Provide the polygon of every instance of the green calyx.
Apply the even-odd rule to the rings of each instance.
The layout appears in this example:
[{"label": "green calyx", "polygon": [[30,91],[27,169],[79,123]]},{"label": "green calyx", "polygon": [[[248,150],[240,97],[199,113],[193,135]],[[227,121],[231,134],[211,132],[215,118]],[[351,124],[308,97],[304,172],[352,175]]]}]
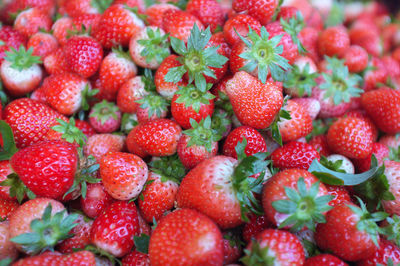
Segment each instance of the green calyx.
[{"label": "green calyx", "polygon": [[400,146],[396,148],[390,147],[389,148],[389,160],[395,161],[399,162],[400,160]]},{"label": "green calyx", "polygon": [[186,174],[186,171],[177,154],[175,154],[171,156],[167,156],[156,158],[149,163],[151,171],[160,175],[161,177],[161,181],[164,182],[169,181],[167,180],[173,181],[178,184],[179,184],[182,179]]},{"label": "green calyx", "polygon": [[190,123],[193,128],[183,131],[183,134],[190,136],[187,146],[190,147],[195,145],[197,146],[201,146],[205,147],[208,152],[211,152],[212,150],[213,143],[218,142],[222,137],[218,134],[212,129],[212,122],[210,116],[208,116],[204,119],[202,119],[198,124],[194,119],[190,118]]},{"label": "green calyx", "polygon": [[255,240],[253,240],[252,243],[251,250],[246,249],[245,251],[244,249],[245,255],[245,256],[239,260],[245,265],[250,266],[270,266],[275,265],[275,257],[270,255],[269,252],[269,247],[267,246],[263,248],[261,248],[259,243]]},{"label": "green calyx", "polygon": [[220,109],[215,109],[213,114],[212,116],[211,127],[216,133],[217,134],[222,136],[227,131],[228,127],[231,123],[231,121],[228,116],[228,113]]},{"label": "green calyx", "polygon": [[114,119],[118,119],[117,113],[119,110],[118,106],[115,103],[106,101],[107,100],[103,100],[103,101],[94,105],[92,109],[94,111],[88,116],[90,117],[94,117],[101,121],[99,123],[103,124],[108,120],[111,118]]},{"label": "green calyx", "polygon": [[301,97],[305,94],[310,97],[313,90],[311,89],[317,85],[316,80],[316,79],[319,75],[317,72],[311,73],[309,64],[308,62],[302,70],[296,65],[293,65],[293,66],[292,70],[288,72],[287,77],[283,83],[283,86],[288,89],[296,88],[297,90],[298,96]]},{"label": "green calyx", "polygon": [[[267,153],[257,153],[250,156],[246,156],[245,151],[247,144],[247,139],[243,137],[243,141],[238,143],[235,148],[239,162],[234,171],[232,178],[232,185],[240,205],[241,215],[243,221],[248,222],[249,220],[247,216],[250,212],[254,213],[257,215],[263,215],[263,210],[258,200],[255,198],[254,193],[261,194],[262,185],[265,174],[265,170],[270,163],[270,161],[266,159],[268,155]],[[252,178],[252,176],[256,174],[261,174],[256,178]]]},{"label": "green calyx", "polygon": [[28,188],[25,185],[21,180],[16,173],[13,173],[8,175],[6,180],[2,181],[0,184],[0,186],[4,186],[9,187],[9,193],[11,197],[15,197],[19,203],[21,203],[25,197],[25,194],[29,199],[33,199],[37,196]]},{"label": "green calyx", "polygon": [[221,109],[225,111],[230,115],[232,115],[234,114],[232,105],[227,94],[221,91],[218,91],[218,100],[216,100],[215,105],[215,106],[220,108]]},{"label": "green calyx", "polygon": [[159,95],[154,93],[150,93],[142,98],[136,101],[136,102],[141,104],[140,107],[148,110],[148,116],[149,118],[153,116],[154,114],[158,117],[161,117],[163,112],[164,112],[168,111],[168,107],[170,104],[166,99]]},{"label": "green calyx", "polygon": [[95,94],[96,96],[99,91],[98,89],[91,89],[88,83],[85,87],[81,92],[82,99],[81,106],[82,110],[87,111],[88,111],[90,107],[89,103],[94,100]]},{"label": "green calyx", "polygon": [[324,95],[325,99],[332,98],[335,105],[338,105],[344,102],[350,102],[351,97],[360,97],[363,90],[357,87],[361,79],[358,75],[349,73],[347,66],[344,65],[344,60],[340,60],[334,57],[325,57],[326,61],[328,62],[327,69],[332,71],[332,74],[326,73],[321,73],[324,79],[323,83],[319,85],[319,89],[326,90]]},{"label": "green calyx", "polygon": [[146,234],[144,234],[143,233],[139,236],[134,236],[134,242],[136,251],[140,252],[144,254],[148,254],[148,250],[150,238],[150,236]]},{"label": "green calyx", "polygon": [[124,51],[122,46],[118,45],[120,46],[112,48],[112,52],[116,54],[117,57],[125,59],[129,61],[133,61],[132,60],[128,51]]},{"label": "green calyx", "polygon": [[207,86],[206,91],[204,91],[192,84],[190,84],[184,87],[179,87],[179,89],[175,94],[179,95],[180,96],[176,99],[176,103],[184,103],[186,108],[192,107],[195,112],[198,113],[200,109],[202,104],[208,105],[211,102],[209,101],[215,98],[215,96],[209,92],[207,91],[211,88],[212,84],[207,84]]},{"label": "green calyx", "polygon": [[57,213],[52,216],[52,207],[50,203],[45,209],[41,219],[36,219],[31,222],[30,226],[32,232],[19,235],[11,239],[12,242],[19,244],[26,253],[33,255],[47,250],[54,251],[54,246],[63,240],[64,240],[73,236],[69,232],[78,224],[74,222],[78,219],[78,214],[71,214],[66,216],[66,210]]},{"label": "green calyx", "polygon": [[387,237],[387,239],[392,241],[396,243],[397,247],[398,246],[400,245],[400,217],[396,215],[391,216],[393,217],[388,217],[386,218],[386,222],[389,224],[383,228],[384,232],[384,233]]},{"label": "green calyx", "polygon": [[82,148],[85,143],[87,139],[87,138],[83,132],[78,128],[75,125],[75,120],[72,116],[69,121],[70,122],[67,122],[57,118],[58,125],[52,127],[53,130],[62,134],[61,138],[65,140],[70,143],[77,143]]},{"label": "green calyx", "polygon": [[104,13],[105,10],[112,4],[113,0],[91,0],[90,3],[90,5],[96,9],[100,14]]},{"label": "green calyx", "polygon": [[282,108],[280,110],[278,114],[275,118],[273,122],[271,124],[268,129],[271,131],[271,135],[273,139],[274,140],[281,146],[283,146],[282,137],[279,128],[279,122],[283,121],[284,120],[291,120],[291,116],[289,111],[286,110],[287,102],[289,98],[286,96],[283,102]]},{"label": "green calyx", "polygon": [[359,221],[357,223],[357,228],[359,231],[366,232],[371,238],[374,244],[379,247],[378,238],[379,234],[385,231],[377,225],[377,223],[387,218],[388,214],[384,212],[376,212],[371,214],[367,209],[365,204],[361,199],[357,197],[360,207],[353,205],[348,204],[347,206],[359,217]]},{"label": "green calyx", "polygon": [[342,173],[346,173],[345,170],[342,169],[343,160],[338,160],[334,162],[329,160],[324,156],[321,156],[320,161],[321,164],[327,168],[333,171]]},{"label": "green calyx", "polygon": [[139,124],[137,120],[137,115],[135,114],[125,113],[122,115],[121,122],[121,131],[127,135],[128,135],[131,130],[136,126]]},{"label": "green calyx", "polygon": [[278,45],[283,35],[279,35],[269,39],[269,34],[264,25],[261,29],[260,35],[249,27],[249,32],[246,38],[237,33],[237,34],[247,47],[249,50],[239,55],[242,58],[248,61],[247,64],[240,69],[250,73],[258,67],[258,78],[264,85],[270,72],[272,77],[275,81],[284,81],[285,77],[285,71],[289,70],[292,66],[287,62],[289,61],[280,55],[283,53],[283,45]]},{"label": "green calyx", "polygon": [[300,11],[296,12],[296,16],[291,18],[287,21],[281,18],[280,22],[284,30],[290,35],[293,42],[293,43],[297,45],[298,51],[299,53],[304,54],[308,52],[306,50],[300,41],[298,37],[298,36],[301,31],[305,26],[305,23],[302,15]]},{"label": "green calyx", "polygon": [[162,34],[159,28],[154,31],[151,27],[147,27],[146,31],[148,38],[136,41],[145,48],[139,53],[146,58],[146,62],[149,63],[154,59],[160,64],[170,53],[169,48],[170,44],[168,40],[169,34]]},{"label": "green calyx", "polygon": [[322,214],[333,208],[328,203],[335,197],[331,195],[318,196],[320,182],[318,181],[311,185],[310,189],[307,189],[303,176],[297,181],[297,190],[285,186],[285,190],[286,196],[290,199],[286,200],[279,200],[272,203],[273,208],[278,212],[290,215],[279,226],[279,228],[283,228],[289,226],[292,232],[296,232],[301,230],[305,227],[315,232],[315,223],[325,223],[326,221],[324,214]]},{"label": "green calyx", "polygon": [[150,70],[152,69],[144,69],[144,74],[145,75],[141,76],[141,81],[143,82],[145,90],[150,93],[150,92],[157,93],[156,88],[154,81],[154,76],[152,71]]},{"label": "green calyx", "polygon": [[9,48],[12,51],[6,51],[5,53],[6,55],[4,59],[9,62],[11,63],[11,67],[19,71],[32,67],[33,65],[42,63],[39,56],[34,56],[33,53],[33,49],[32,47],[27,50],[25,48],[22,44],[17,51],[14,47]]},{"label": "green calyx", "polygon": [[229,59],[224,56],[219,54],[217,51],[219,47],[212,46],[212,47],[205,48],[211,37],[211,33],[209,27],[204,31],[200,31],[197,25],[195,23],[188,39],[187,46],[182,40],[172,37],[171,38],[171,46],[176,53],[180,55],[177,59],[182,65],[182,66],[171,68],[168,72],[164,79],[167,82],[171,82],[175,83],[179,82],[184,74],[187,73],[189,78],[188,83],[194,82],[197,88],[198,88],[203,92],[205,92],[207,87],[205,76],[216,78],[214,71],[209,67],[222,68],[223,66]]},{"label": "green calyx", "polygon": [[308,142],[314,137],[320,135],[324,135],[328,130],[333,121],[332,119],[323,119],[325,120],[320,119],[316,119],[312,121],[313,127],[313,128],[312,132],[308,135],[306,137],[307,142]]},{"label": "green calyx", "polygon": [[4,120],[0,120],[0,133],[2,137],[3,143],[3,148],[0,152],[0,160],[9,160],[18,150],[16,146],[16,145],[12,129],[11,128]]}]

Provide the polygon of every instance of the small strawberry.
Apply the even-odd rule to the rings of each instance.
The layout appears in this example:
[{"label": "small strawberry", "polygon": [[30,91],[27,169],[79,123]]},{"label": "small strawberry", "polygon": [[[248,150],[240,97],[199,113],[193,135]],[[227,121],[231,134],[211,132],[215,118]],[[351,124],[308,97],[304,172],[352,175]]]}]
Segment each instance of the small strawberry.
[{"label": "small strawberry", "polygon": [[94,105],[91,110],[89,114],[89,122],[96,131],[100,133],[110,133],[116,131],[120,127],[121,119],[121,112],[116,104],[112,102],[108,102],[104,99],[103,101]]},{"label": "small strawberry", "polygon": [[68,72],[72,72],[72,71],[67,61],[66,56],[62,48],[58,48],[58,49],[52,52],[46,56],[43,60],[43,64],[47,73],[52,74],[59,74]]},{"label": "small strawberry", "polygon": [[272,263],[282,265],[300,266],[304,264],[305,258],[304,249],[301,243],[296,236],[286,231],[273,229],[266,229],[256,236],[255,240],[249,243],[245,251],[245,256],[240,260],[246,265],[258,265],[256,264],[265,265]]},{"label": "small strawberry", "polygon": [[166,57],[160,65],[155,74],[154,81],[156,88],[157,92],[162,96],[170,100],[171,100],[175,92],[179,90],[179,86],[184,86],[188,83],[183,79],[183,77],[179,80],[175,80],[172,82],[167,82],[165,79],[166,75],[169,73],[170,69],[176,69],[182,66],[180,62],[177,60],[178,56],[176,55],[171,55]]},{"label": "small strawberry", "polygon": [[0,223],[0,261],[2,261],[6,259],[11,259],[11,261],[15,260],[18,256],[18,252],[15,246],[15,244],[10,241],[9,225],[9,221],[3,221],[1,222]]},{"label": "small strawberry", "polygon": [[99,248],[117,257],[121,257],[129,253],[134,245],[134,235],[137,235],[139,228],[137,208],[133,202],[129,203],[126,201],[118,201],[113,203],[98,216],[93,223],[90,236],[91,242]]},{"label": "small strawberry", "polygon": [[261,232],[268,228],[272,227],[272,225],[265,215],[258,216],[256,215],[251,215],[250,217],[250,221],[245,224],[242,231],[242,236],[246,243],[250,243],[253,238],[254,240],[256,236]]},{"label": "small strawberry", "polygon": [[236,147],[239,142],[243,142],[243,139],[246,139],[247,143],[245,150],[245,155],[250,156],[259,152],[267,152],[267,147],[264,139],[262,135],[256,130],[250,127],[246,126],[240,126],[231,131],[227,137],[224,143],[223,150],[223,154],[237,159],[238,157],[236,150]]},{"label": "small strawberry", "polygon": [[91,183],[87,185],[86,198],[81,197],[80,202],[82,210],[87,216],[91,218],[95,218],[99,215],[114,201],[112,197],[106,192],[104,187],[102,183]]},{"label": "small strawberry", "polygon": [[[236,0],[233,2],[247,2],[246,4],[242,4],[236,3],[234,6],[236,11],[247,11],[247,13],[259,21],[263,25],[265,25],[270,22],[279,4],[279,1],[275,0],[251,0],[247,1],[241,0]],[[239,6],[243,7],[242,8],[236,9]]]},{"label": "small strawberry", "polygon": [[314,159],[320,160],[320,156],[318,152],[309,144],[301,142],[296,141],[292,141],[278,148],[271,153],[271,158],[274,166],[281,169],[294,168],[308,169]]},{"label": "small strawberry", "polygon": [[148,81],[153,82],[145,77],[147,76],[137,76],[130,79],[121,85],[118,91],[117,98],[117,104],[120,110],[125,113],[132,113],[130,114],[136,113],[138,108],[140,104],[136,102],[144,97],[148,93],[146,89],[146,82]]},{"label": "small strawberry", "polygon": [[92,265],[96,265],[96,260],[94,254],[88,251],[80,251],[65,255],[61,255],[57,253],[48,252],[40,255],[25,258],[19,260],[12,265],[18,266],[31,265],[51,265],[53,264],[59,266],[67,266],[72,265],[81,266]]},{"label": "small strawberry", "polygon": [[332,27],[329,27],[324,30],[319,37],[318,44],[318,51],[321,56],[327,55],[328,56],[332,56],[336,55],[342,57],[350,46],[350,39],[346,29],[342,26],[336,26]]},{"label": "small strawberry", "polygon": [[166,32],[170,34],[170,36],[180,40],[187,43],[191,32],[192,28],[196,25],[198,29],[203,30],[204,26],[198,18],[187,11],[183,11],[174,9],[167,9],[163,14],[162,29]]},{"label": "small strawberry", "polygon": [[57,246],[57,250],[65,254],[68,253],[73,253],[74,249],[83,249],[88,245],[90,244],[90,231],[93,221],[88,219],[82,215],[77,214],[79,215],[75,221],[76,225],[77,224],[70,232],[71,235],[73,235],[72,237],[67,239],[63,241]]},{"label": "small strawberry", "polygon": [[5,51],[6,56],[1,64],[0,69],[0,75],[3,83],[5,87],[11,95],[18,96],[22,96],[26,94],[31,92],[36,89],[42,80],[43,74],[42,70],[39,64],[41,63],[40,58],[32,55],[34,49],[30,48],[27,50],[22,46],[17,50],[11,47],[11,51]]},{"label": "small strawberry", "polygon": [[83,151],[86,156],[93,156],[98,162],[106,154],[109,152],[120,152],[124,150],[125,144],[125,136],[110,134],[96,134],[89,137],[86,142]]},{"label": "small strawberry", "polygon": [[33,7],[23,11],[18,14],[14,22],[14,28],[27,37],[29,37],[36,33],[41,29],[48,31],[51,29],[52,21],[50,16],[38,8]]},{"label": "small strawberry", "polygon": [[250,29],[254,32],[258,34],[260,32],[261,26],[260,22],[251,16],[246,14],[238,14],[238,15],[228,19],[224,25],[223,32],[225,39],[228,44],[232,46],[236,43],[240,41],[240,36],[248,36]]},{"label": "small strawberry", "polygon": [[210,26],[211,31],[214,32],[218,27],[222,28],[224,21],[224,16],[222,8],[220,3],[215,0],[190,0],[187,4],[186,11],[192,14],[198,18],[203,24],[206,27]]},{"label": "small strawberry", "polygon": [[363,71],[367,66],[368,64],[368,53],[361,47],[357,45],[351,45],[345,52],[343,57],[345,60],[345,65],[348,67],[349,71],[355,73]]},{"label": "small strawberry", "polygon": [[39,56],[42,61],[43,61],[46,56],[56,50],[57,50],[58,46],[58,42],[57,40],[52,34],[43,32],[37,32],[30,37],[28,43],[27,42],[27,47],[28,49],[32,47],[33,51],[32,55]]},{"label": "small strawberry", "polygon": [[322,266],[326,265],[335,266],[347,266],[349,265],[338,258],[330,254],[320,254],[315,256],[307,258],[305,262],[304,266]]},{"label": "small strawberry", "polygon": [[163,16],[164,12],[170,9],[178,10],[179,8],[176,6],[172,4],[168,3],[155,3],[147,8],[145,12],[147,16],[147,22],[148,22],[150,26],[154,26],[160,28],[162,28],[163,22]]},{"label": "small strawberry", "polygon": [[[204,264],[211,265],[222,265],[223,259],[222,235],[216,224],[206,216],[194,210],[188,209],[179,209],[165,216],[158,224],[150,238],[149,253],[150,261],[152,266],[165,265],[200,265]],[[179,239],[175,236],[179,234]],[[166,246],[165,243],[171,243]]]}]

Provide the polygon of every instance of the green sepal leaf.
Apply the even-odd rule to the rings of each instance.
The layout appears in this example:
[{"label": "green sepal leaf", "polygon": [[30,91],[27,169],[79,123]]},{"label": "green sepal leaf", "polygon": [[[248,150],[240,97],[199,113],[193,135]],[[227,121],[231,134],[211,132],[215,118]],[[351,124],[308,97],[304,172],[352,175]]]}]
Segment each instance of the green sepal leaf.
[{"label": "green sepal leaf", "polygon": [[0,266],[7,266],[12,265],[10,264],[14,261],[10,258],[7,258],[0,260]]},{"label": "green sepal leaf", "polygon": [[165,182],[169,180],[173,181],[178,184],[179,184],[182,179],[186,174],[186,170],[179,158],[177,154],[175,154],[171,156],[155,157],[154,156],[152,160],[149,164],[151,172],[152,171],[155,173],[159,174],[161,177],[161,182]]},{"label": "green sepal leaf", "polygon": [[17,51],[14,47],[10,47],[10,51],[5,52],[6,56],[3,59],[11,63],[11,67],[19,71],[21,71],[29,68],[36,64],[41,64],[42,62],[39,56],[34,56],[33,53],[33,47],[30,47],[27,51],[23,45],[21,45]]},{"label": "green sepal leaf", "polygon": [[119,108],[118,107],[115,103],[106,101],[107,100],[103,100],[102,102],[96,104],[92,107],[92,111],[89,117],[94,117],[99,120],[101,124],[104,124],[107,120],[112,119],[118,119],[117,112],[119,112]]},{"label": "green sepal leaf", "polygon": [[34,199],[36,196],[30,189],[26,187],[24,183],[21,180],[16,173],[12,173],[7,176],[7,179],[1,182],[0,181],[0,186],[4,186],[9,187],[9,193],[11,197],[15,197],[19,203],[21,203],[26,195],[30,199]]},{"label": "green sepal leaf", "polygon": [[9,160],[18,150],[16,146],[16,145],[13,133],[11,128],[4,120],[0,120],[0,131],[3,142],[3,149],[0,153],[0,160]]},{"label": "green sepal leaf", "polygon": [[[170,53],[169,48],[169,44],[168,40],[169,34],[162,34],[159,28],[155,30],[147,26],[146,30],[147,38],[136,41],[144,47],[140,54],[146,58],[146,62],[149,63],[154,59],[160,64]],[[171,37],[171,42],[175,38]],[[180,44],[174,43],[178,46]],[[175,39],[174,42],[178,42]]]},{"label": "green sepal leaf", "polygon": [[134,236],[134,239],[135,249],[139,252],[146,254],[148,254],[148,249],[150,240],[150,236],[142,233],[140,236]]},{"label": "green sepal leaf", "polygon": [[218,142],[223,136],[217,134],[211,127],[212,122],[210,116],[208,116],[197,123],[194,119],[190,118],[190,123],[193,128],[183,131],[183,134],[190,136],[187,145],[189,147],[196,145],[197,146],[204,146],[207,151],[211,153],[212,151],[213,144]]}]

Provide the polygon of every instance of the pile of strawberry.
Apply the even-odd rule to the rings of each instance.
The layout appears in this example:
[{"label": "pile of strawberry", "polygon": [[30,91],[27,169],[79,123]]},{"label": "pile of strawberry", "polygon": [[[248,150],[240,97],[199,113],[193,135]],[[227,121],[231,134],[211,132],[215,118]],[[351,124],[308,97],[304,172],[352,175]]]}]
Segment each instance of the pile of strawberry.
[{"label": "pile of strawberry", "polygon": [[292,0],[189,0],[167,1],[133,0],[6,0],[0,2],[0,108],[0,265],[186,265],[398,265],[400,261],[400,24],[381,3]]}]

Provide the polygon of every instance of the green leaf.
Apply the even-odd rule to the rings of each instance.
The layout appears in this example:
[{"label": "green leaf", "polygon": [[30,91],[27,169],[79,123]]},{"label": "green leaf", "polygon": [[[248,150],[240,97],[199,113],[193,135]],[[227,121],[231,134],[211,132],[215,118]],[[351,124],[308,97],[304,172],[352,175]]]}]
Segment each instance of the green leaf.
[{"label": "green leaf", "polygon": [[149,164],[151,172],[152,171],[160,175],[162,180],[160,181],[165,182],[169,180],[173,181],[179,184],[182,179],[186,174],[186,170],[179,158],[177,154],[175,154],[171,156],[155,157],[154,156],[152,160]]},{"label": "green leaf", "polygon": [[164,80],[167,82],[177,83],[181,80],[183,75],[187,72],[184,66],[180,66],[178,67],[174,67],[169,69],[167,74],[164,76]]},{"label": "green leaf", "polygon": [[173,37],[171,37],[171,46],[176,53],[182,55],[186,53],[187,52],[185,42],[177,38]]},{"label": "green leaf", "polygon": [[219,141],[223,137],[215,133],[215,131],[211,129],[211,119],[208,115],[206,118],[197,123],[194,119],[190,118],[190,123],[193,128],[183,131],[183,134],[190,136],[189,141],[188,139],[187,147],[195,146],[203,146],[210,154],[212,151],[213,145]]},{"label": "green leaf", "polygon": [[13,133],[11,128],[4,120],[0,120],[0,132],[2,137],[3,143],[3,149],[0,153],[0,160],[9,160],[18,150],[16,146]]},{"label": "green leaf", "polygon": [[343,24],[345,17],[343,4],[337,1],[333,1],[333,3],[328,16],[325,21],[325,27],[331,27]]},{"label": "green leaf", "polygon": [[134,239],[135,249],[139,252],[146,254],[148,254],[148,248],[150,240],[150,236],[142,233],[140,236],[134,236]]},{"label": "green leaf", "polygon": [[39,56],[34,56],[33,53],[33,47],[30,47],[27,51],[23,45],[21,45],[17,51],[14,47],[10,47],[10,51],[5,52],[6,56],[3,59],[11,63],[11,67],[19,71],[21,71],[29,68],[36,64],[41,64],[42,62]]},{"label": "green leaf", "polygon": [[13,260],[10,258],[7,258],[0,260],[0,266],[7,266],[11,265],[11,264]]}]

